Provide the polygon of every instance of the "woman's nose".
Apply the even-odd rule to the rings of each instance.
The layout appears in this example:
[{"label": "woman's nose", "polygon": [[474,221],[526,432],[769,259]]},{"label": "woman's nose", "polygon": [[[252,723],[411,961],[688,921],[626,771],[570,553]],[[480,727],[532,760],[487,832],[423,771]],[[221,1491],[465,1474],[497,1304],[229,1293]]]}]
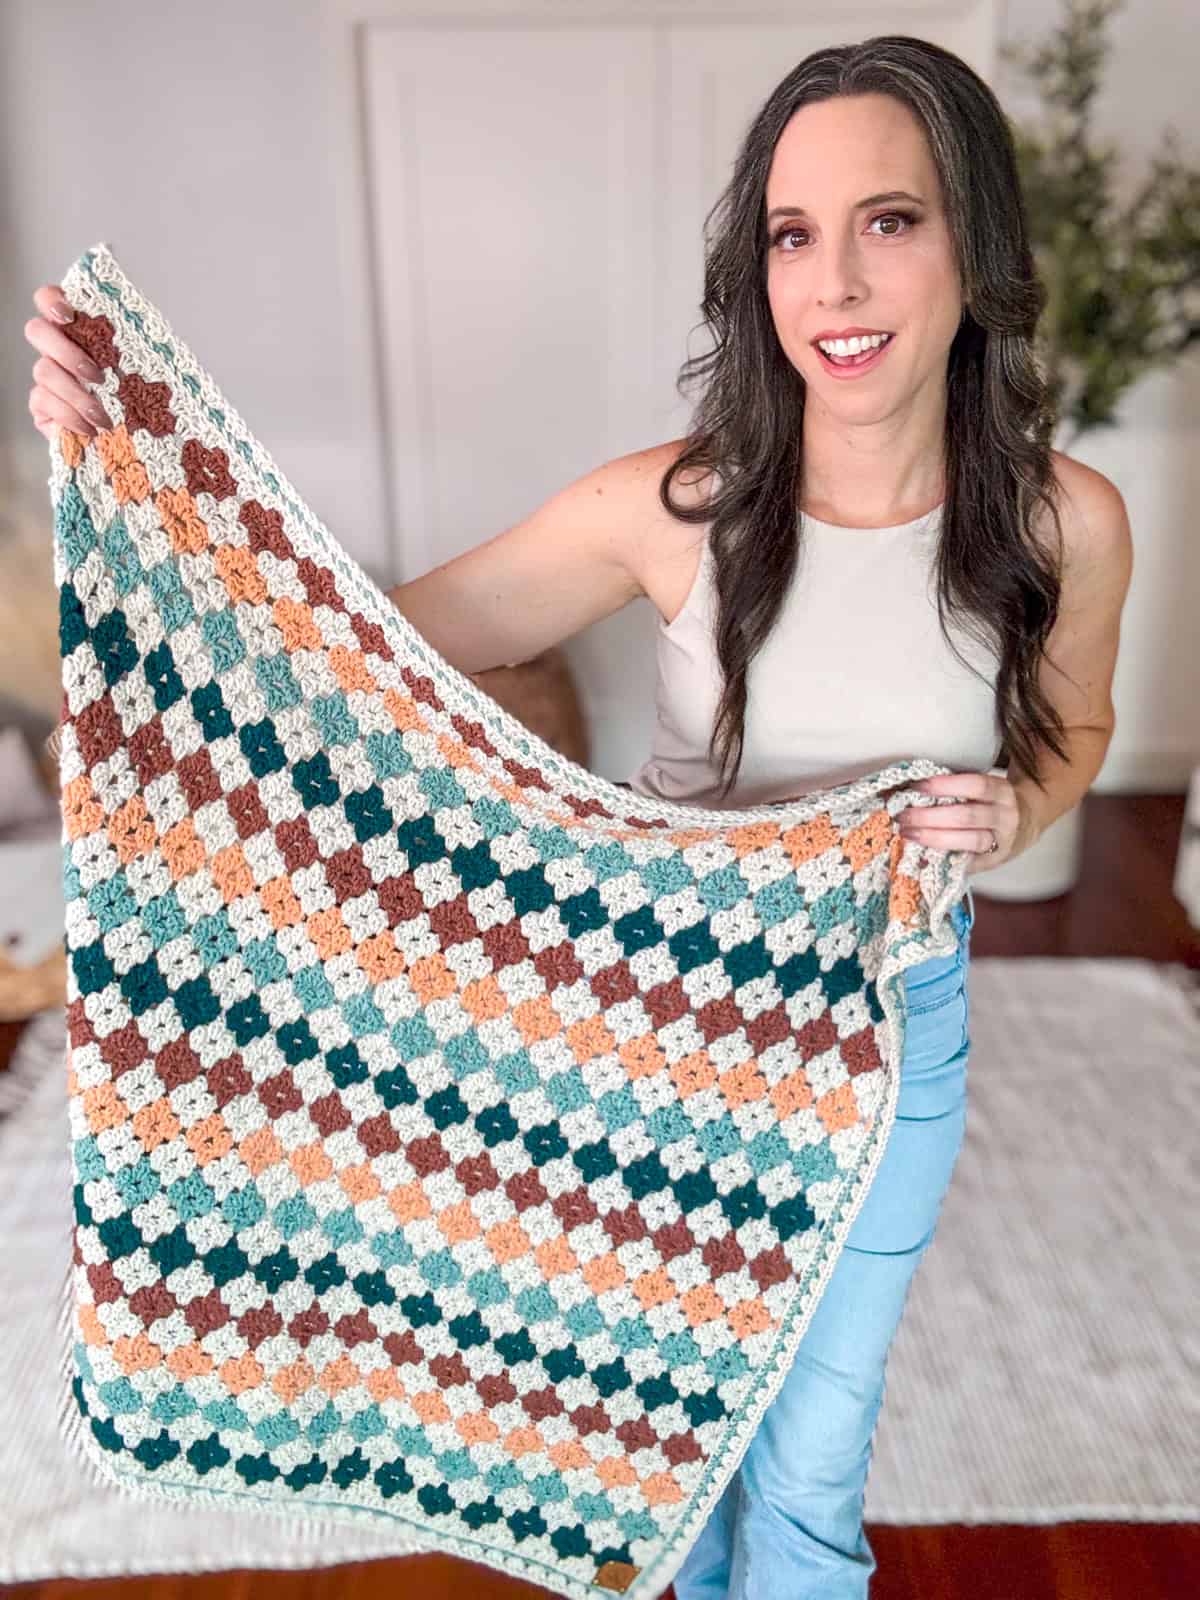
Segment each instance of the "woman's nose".
[{"label": "woman's nose", "polygon": [[818,275],[818,303],[831,309],[843,308],[849,298],[860,299],[864,288],[859,260],[854,244],[827,240],[821,245]]}]

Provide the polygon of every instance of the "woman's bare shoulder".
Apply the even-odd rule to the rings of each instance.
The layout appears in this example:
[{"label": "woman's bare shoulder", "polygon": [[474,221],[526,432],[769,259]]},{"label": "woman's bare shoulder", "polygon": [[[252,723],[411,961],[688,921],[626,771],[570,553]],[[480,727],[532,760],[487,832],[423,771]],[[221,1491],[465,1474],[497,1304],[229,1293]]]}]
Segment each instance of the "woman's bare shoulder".
[{"label": "woman's bare shoulder", "polygon": [[[658,489],[665,474],[683,452],[688,442],[686,437],[669,440],[622,458],[621,467],[638,487],[635,514],[629,517],[625,530],[629,537],[628,562],[642,591],[667,623],[676,615],[695,581],[707,524],[680,520],[663,506]],[[707,505],[715,486],[715,475],[709,467],[687,466],[671,479],[670,498],[675,505],[690,509]]]},{"label": "woman's bare shoulder", "polygon": [[[684,452],[689,442],[686,436],[658,443],[620,458],[612,465],[620,465],[629,475],[631,480],[640,480],[653,490],[654,501],[658,502],[658,486],[668,469],[673,466]],[[671,498],[678,504],[692,506],[706,503],[712,491],[714,474],[711,468],[693,465],[684,468],[673,477]]]},{"label": "woman's bare shoulder", "polygon": [[1055,478],[1071,500],[1085,509],[1104,502],[1113,503],[1120,498],[1120,491],[1113,481],[1097,469],[1058,450],[1051,450],[1051,457]]},{"label": "woman's bare shoulder", "polygon": [[1080,555],[1095,556],[1100,549],[1119,539],[1129,524],[1123,497],[1116,484],[1102,472],[1058,450],[1051,450],[1051,458],[1054,484],[1054,497],[1062,529],[1065,559],[1068,565]]}]

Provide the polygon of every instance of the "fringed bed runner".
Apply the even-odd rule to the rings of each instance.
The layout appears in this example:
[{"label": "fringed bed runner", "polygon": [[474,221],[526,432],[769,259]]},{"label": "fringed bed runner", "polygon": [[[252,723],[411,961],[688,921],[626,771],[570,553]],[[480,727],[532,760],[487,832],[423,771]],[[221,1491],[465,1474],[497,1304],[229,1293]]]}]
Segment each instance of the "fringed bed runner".
[{"label": "fringed bed runner", "polygon": [[445,1551],[580,1598],[611,1590],[644,1600],[665,1590],[778,1391],[876,1172],[894,1120],[905,1029],[903,969],[956,947],[949,909],[965,893],[967,858],[901,840],[892,817],[908,806],[942,803],[910,785],[947,767],[916,758],[786,804],[717,811],[642,796],[565,759],[444,660],[316,518],[183,342],[99,243],[62,280],[77,317],[65,330],[106,373],[100,397],[114,424],[90,440],[63,429],[50,450],[64,696],[60,753],[75,1228],[69,1298],[68,1437],[101,1479],[155,1494],[270,1508],[295,1519],[373,1520],[396,1553]]}]

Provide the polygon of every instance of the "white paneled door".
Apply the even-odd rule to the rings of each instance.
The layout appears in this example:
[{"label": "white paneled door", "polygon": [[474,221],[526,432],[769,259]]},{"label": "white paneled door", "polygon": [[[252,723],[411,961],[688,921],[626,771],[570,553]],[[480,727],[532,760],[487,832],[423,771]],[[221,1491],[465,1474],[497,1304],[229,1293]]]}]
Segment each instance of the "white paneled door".
[{"label": "white paneled door", "polygon": [[[386,474],[392,488],[393,581],[407,581],[527,516],[554,491],[607,459],[687,432],[691,405],[674,391],[681,362],[709,347],[700,316],[704,218],[718,198],[750,117],[786,72],[814,48],[886,32],[919,34],[955,50],[987,76],[995,38],[994,0],[978,4],[889,3],[858,7],[594,4],[466,4],[440,14],[428,6],[340,1],[357,33],[366,192],[362,209],[377,315]],[[643,599],[571,640],[567,648],[590,720],[593,770],[622,779],[645,758],[653,720],[655,609]]]}]

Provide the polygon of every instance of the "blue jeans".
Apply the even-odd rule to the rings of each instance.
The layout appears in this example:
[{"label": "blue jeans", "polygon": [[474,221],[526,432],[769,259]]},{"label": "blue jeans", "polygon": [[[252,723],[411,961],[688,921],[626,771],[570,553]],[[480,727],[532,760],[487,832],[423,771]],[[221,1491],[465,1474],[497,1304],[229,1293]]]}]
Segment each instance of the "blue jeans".
[{"label": "blue jeans", "polygon": [[905,972],[908,1012],[896,1118],[881,1162],[781,1389],[764,1414],[746,1453],[674,1579],[676,1600],[862,1600],[877,1563],[863,1527],[862,1509],[875,1425],[883,1397],[886,1359],[917,1266],[932,1238],[965,1129],[968,1034],[967,972],[975,903],[970,888],[950,913],[960,940],[956,956],[930,958]]}]

